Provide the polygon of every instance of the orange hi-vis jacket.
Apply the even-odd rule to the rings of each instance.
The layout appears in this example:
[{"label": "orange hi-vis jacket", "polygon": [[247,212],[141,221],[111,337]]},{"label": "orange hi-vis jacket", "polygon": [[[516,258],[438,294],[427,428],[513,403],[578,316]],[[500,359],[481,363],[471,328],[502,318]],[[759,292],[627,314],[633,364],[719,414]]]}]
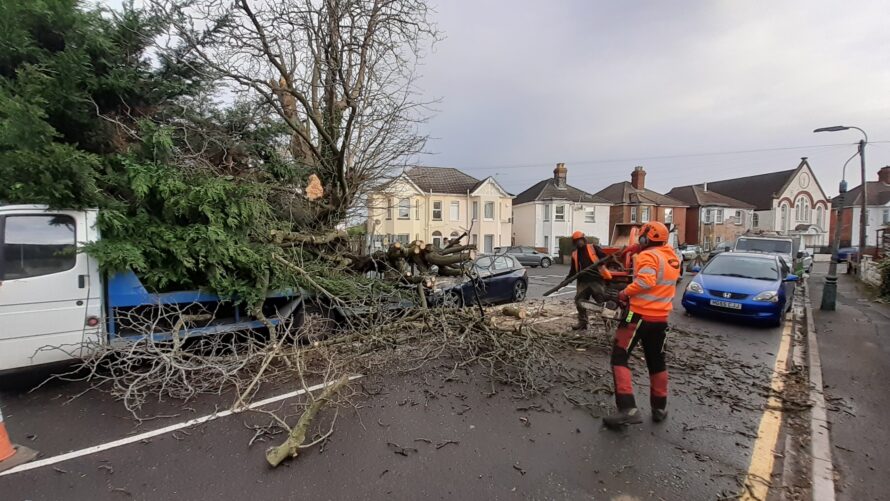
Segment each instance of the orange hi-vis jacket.
[{"label": "orange hi-vis jacket", "polygon": [[670,245],[662,245],[646,249],[635,256],[634,273],[634,281],[625,288],[624,292],[630,299],[630,308],[631,312],[641,315],[644,320],[655,322],[666,322],[673,308],[672,303],[676,290],[676,284],[680,277],[680,261]]},{"label": "orange hi-vis jacket", "polygon": [[[587,243],[584,247],[591,263],[595,263],[597,261],[597,257],[593,249],[593,245]],[[575,249],[572,253],[572,261],[575,273],[581,272],[578,253],[578,249]],[[613,277],[611,273],[605,266],[599,266],[598,269],[601,277],[605,280],[611,280]]]}]

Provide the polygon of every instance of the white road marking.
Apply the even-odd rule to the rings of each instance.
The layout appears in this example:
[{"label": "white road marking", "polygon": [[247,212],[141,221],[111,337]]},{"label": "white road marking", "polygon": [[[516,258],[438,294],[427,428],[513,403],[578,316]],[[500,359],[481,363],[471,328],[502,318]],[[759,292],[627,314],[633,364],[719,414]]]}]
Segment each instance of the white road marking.
[{"label": "white road marking", "polygon": [[[137,442],[192,426],[209,422],[224,417],[260,407],[283,400],[304,394],[308,391],[301,389],[254,402],[247,406],[236,410],[228,410],[204,416],[125,438],[70,452],[21,465],[0,473],[0,477],[55,464],[69,460],[104,451]],[[326,387],[325,382],[308,388],[309,393]],[[360,375],[350,376],[349,381],[364,377]]]}]

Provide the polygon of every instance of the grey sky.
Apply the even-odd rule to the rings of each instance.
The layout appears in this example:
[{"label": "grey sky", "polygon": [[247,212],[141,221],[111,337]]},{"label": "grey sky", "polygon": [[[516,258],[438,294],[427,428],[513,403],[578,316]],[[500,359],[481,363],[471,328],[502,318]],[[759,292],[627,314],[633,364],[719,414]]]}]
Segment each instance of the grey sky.
[{"label": "grey sky", "polygon": [[[862,126],[874,141],[890,141],[890,2],[883,0],[708,1],[502,0],[431,0],[437,11],[434,17],[445,37],[424,60],[420,85],[427,98],[442,98],[426,128],[432,139],[420,164],[457,167],[478,177],[492,175],[515,194],[549,175],[557,162],[567,162],[570,183],[591,193],[628,176],[634,165],[646,166],[648,187],[665,192],[673,186],[794,168],[806,155],[829,196],[836,193],[842,164],[855,150],[857,131],[812,134],[814,128],[838,124]],[[867,148],[867,178],[874,181],[878,167],[890,164],[890,143],[873,143]],[[794,147],[809,147],[754,153],[680,157],[676,155]],[[851,163],[847,177],[851,187],[860,184],[858,160]],[[104,0],[117,7],[121,0]]]},{"label": "grey sky", "polygon": [[[836,193],[842,163],[855,151],[857,131],[812,134],[813,128],[839,124],[864,127],[873,141],[890,141],[890,3],[883,1],[832,2],[826,1],[741,2],[682,1],[660,2],[613,1],[439,0],[435,19],[446,36],[424,62],[422,85],[425,94],[443,98],[428,126],[430,156],[420,159],[425,164],[457,167],[479,177],[493,175],[515,194],[550,174],[556,162],[567,162],[570,183],[593,193],[613,182],[626,179],[635,164],[645,165],[649,187],[666,192],[672,186],[793,168],[806,155],[828,194]],[[867,148],[868,179],[875,180],[878,167],[890,164],[890,143],[876,143]],[[660,159],[646,157],[830,144],[850,145],[715,156]],[[858,160],[847,173],[851,186],[859,183]]]}]

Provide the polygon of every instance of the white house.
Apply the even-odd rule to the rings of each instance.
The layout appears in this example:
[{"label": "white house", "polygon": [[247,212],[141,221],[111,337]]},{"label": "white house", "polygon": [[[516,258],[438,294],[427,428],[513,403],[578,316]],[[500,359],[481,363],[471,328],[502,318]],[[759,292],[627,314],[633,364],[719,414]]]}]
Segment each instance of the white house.
[{"label": "white house", "polygon": [[378,191],[368,196],[368,232],[372,237],[372,248],[383,248],[396,241],[407,243],[414,240],[421,240],[439,246],[465,232],[469,232],[469,242],[476,245],[482,252],[492,252],[495,247],[511,243],[511,215],[512,195],[507,192],[491,177],[480,180],[453,168],[415,166],[409,169]]},{"label": "white house", "polygon": [[800,235],[805,247],[827,246],[829,241],[828,234],[830,210],[830,202],[817,180],[806,158],[804,156],[796,169],[713,182],[708,182],[708,189],[755,206],[751,223],[751,230],[774,231],[789,235]]},{"label": "white house", "polygon": [[558,241],[560,237],[570,236],[576,230],[582,231],[588,236],[598,237],[602,245],[608,244],[610,234],[609,225],[610,202],[567,184],[567,169],[563,163],[559,163],[554,170],[552,178],[543,180],[519,194],[513,199],[513,228],[514,244],[545,248],[549,253],[558,254]]}]

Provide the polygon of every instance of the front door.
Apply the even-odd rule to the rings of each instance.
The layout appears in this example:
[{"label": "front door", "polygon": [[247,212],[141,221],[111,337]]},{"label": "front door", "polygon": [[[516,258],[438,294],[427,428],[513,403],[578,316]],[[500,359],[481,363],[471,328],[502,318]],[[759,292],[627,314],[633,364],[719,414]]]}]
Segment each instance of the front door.
[{"label": "front door", "polygon": [[0,214],[0,370],[22,367],[71,358],[65,351],[79,351],[79,345],[83,340],[89,294],[89,266],[86,254],[75,252],[78,240],[82,241],[86,238],[85,218],[83,212],[40,213],[25,213],[14,211]]}]

